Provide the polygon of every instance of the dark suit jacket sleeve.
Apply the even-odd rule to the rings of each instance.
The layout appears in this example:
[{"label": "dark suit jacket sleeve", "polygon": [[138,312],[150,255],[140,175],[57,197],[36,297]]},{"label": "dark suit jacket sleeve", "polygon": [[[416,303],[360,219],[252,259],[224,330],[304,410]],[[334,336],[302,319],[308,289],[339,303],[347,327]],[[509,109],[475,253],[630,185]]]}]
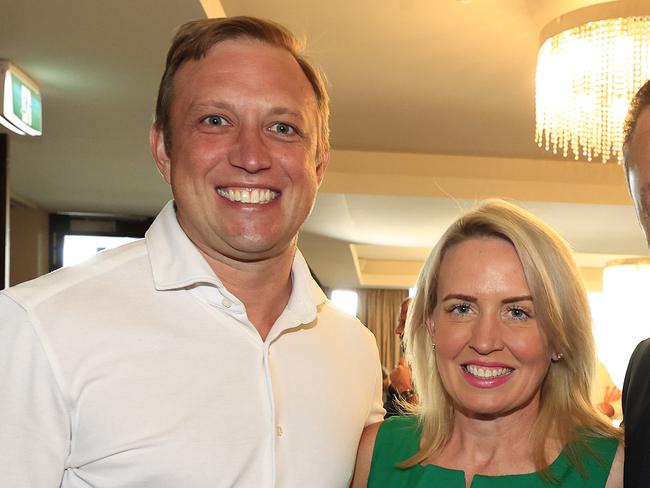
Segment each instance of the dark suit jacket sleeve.
[{"label": "dark suit jacket sleeve", "polygon": [[630,359],[626,373],[622,392],[623,421],[625,429],[625,453],[624,484],[626,488],[650,487],[650,339],[646,339],[637,346]]}]

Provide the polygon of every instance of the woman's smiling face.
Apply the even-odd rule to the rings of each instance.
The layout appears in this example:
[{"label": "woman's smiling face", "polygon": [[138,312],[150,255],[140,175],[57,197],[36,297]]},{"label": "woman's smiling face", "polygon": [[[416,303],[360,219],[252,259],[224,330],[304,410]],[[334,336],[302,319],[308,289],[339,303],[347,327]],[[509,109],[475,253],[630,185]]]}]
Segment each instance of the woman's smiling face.
[{"label": "woman's smiling face", "polygon": [[547,337],[537,321],[533,301],[520,259],[514,247],[506,240],[495,237],[466,239],[448,249],[441,262],[437,291],[437,303],[429,326],[436,351],[437,365],[442,382],[456,409],[468,416],[486,418],[498,417],[525,408],[537,409],[542,384],[551,362],[551,352]]}]

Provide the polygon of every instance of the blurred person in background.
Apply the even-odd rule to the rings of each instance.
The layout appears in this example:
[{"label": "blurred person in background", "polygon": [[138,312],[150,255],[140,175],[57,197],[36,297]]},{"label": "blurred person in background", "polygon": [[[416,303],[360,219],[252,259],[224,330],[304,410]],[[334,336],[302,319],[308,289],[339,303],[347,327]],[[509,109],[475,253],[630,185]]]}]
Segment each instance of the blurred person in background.
[{"label": "blurred person in background", "polygon": [[404,358],[404,346],[403,337],[409,306],[412,300],[409,296],[402,301],[396,324],[394,331],[399,338],[400,344],[400,356],[396,365],[389,375],[389,384],[384,403],[384,408],[386,412],[385,418],[397,415],[403,415],[406,404],[413,404],[417,403],[417,397],[413,389],[412,372]]}]

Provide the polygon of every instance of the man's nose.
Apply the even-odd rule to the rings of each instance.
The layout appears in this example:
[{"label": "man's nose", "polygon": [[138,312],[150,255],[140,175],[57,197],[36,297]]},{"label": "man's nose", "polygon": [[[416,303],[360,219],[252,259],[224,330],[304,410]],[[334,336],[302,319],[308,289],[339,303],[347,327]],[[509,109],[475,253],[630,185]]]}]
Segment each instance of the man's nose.
[{"label": "man's nose", "polygon": [[229,161],[232,166],[239,167],[250,173],[255,173],[271,166],[271,156],[264,135],[259,128],[252,126],[242,126],[237,133],[235,141],[229,153]]}]

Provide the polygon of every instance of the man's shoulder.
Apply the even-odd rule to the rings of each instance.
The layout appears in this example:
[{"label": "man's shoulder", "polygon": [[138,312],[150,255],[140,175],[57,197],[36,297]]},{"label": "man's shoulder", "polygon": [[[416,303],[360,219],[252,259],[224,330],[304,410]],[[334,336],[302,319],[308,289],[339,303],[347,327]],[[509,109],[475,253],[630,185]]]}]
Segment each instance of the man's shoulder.
[{"label": "man's shoulder", "polygon": [[630,365],[635,364],[642,362],[650,361],[650,337],[640,342],[636,347],[631,357],[630,361]]},{"label": "man's shoulder", "polygon": [[323,322],[326,326],[336,333],[343,337],[348,336],[359,337],[359,339],[375,343],[374,335],[364,324],[360,322],[358,318],[347,313],[334,306],[329,300],[325,300],[318,308],[319,312],[319,322]]},{"label": "man's shoulder", "polygon": [[[645,415],[650,404],[650,376],[646,373],[650,367],[650,339],[646,339],[637,345],[629,361],[624,381],[622,395],[622,400],[624,416],[624,421],[627,427],[636,422],[640,415]],[[626,432],[627,437],[630,432]]]},{"label": "man's shoulder", "polygon": [[2,292],[14,301],[22,305],[33,305],[47,299],[58,295],[66,290],[80,286],[90,285],[94,282],[101,282],[110,283],[110,274],[114,272],[140,258],[146,258],[146,247],[143,240],[140,240],[112,249],[101,252],[89,259],[79,264],[59,269],[37,278],[11,287]]},{"label": "man's shoulder", "polygon": [[369,331],[359,320],[358,318],[344,311],[333,305],[331,301],[326,298],[319,307],[319,313],[326,316],[327,318],[332,320],[334,324],[343,327],[348,327]]}]

